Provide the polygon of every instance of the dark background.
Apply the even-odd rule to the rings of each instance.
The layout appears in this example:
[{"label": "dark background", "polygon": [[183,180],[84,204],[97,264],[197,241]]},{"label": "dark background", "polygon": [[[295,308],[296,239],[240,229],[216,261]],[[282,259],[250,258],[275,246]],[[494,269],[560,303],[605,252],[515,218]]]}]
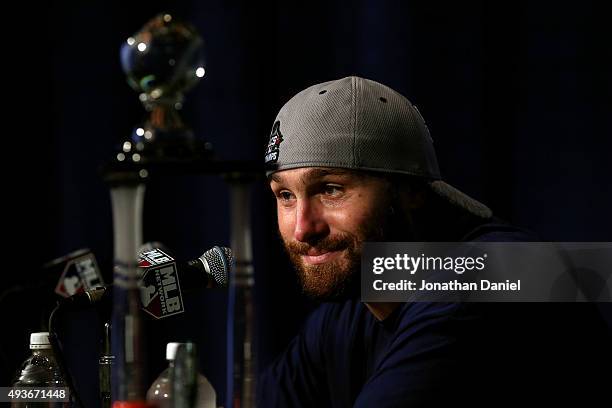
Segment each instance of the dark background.
[{"label": "dark background", "polygon": [[[612,64],[608,16],[595,1],[571,2],[329,1],[299,5],[289,2],[216,1],[42,2],[5,8],[2,45],[3,111],[2,209],[6,254],[1,290],[37,281],[43,262],[85,246],[92,249],[110,282],[112,259],[112,219],[108,189],[99,176],[99,167],[112,157],[115,147],[144,119],[144,111],[120,68],[118,54],[121,43],[158,12],[169,12],[194,24],[206,42],[207,74],[188,96],[182,115],[198,136],[212,143],[220,159],[261,160],[275,113],[293,94],[312,84],[354,74],[380,81],[401,92],[418,106],[432,132],[443,176],[452,184],[488,204],[498,216],[535,231],[547,241],[612,241],[612,189],[610,185],[612,138]],[[228,193],[223,181],[211,175],[161,179],[149,184],[145,200],[144,239],[163,241],[181,259],[193,258],[213,245],[229,245]],[[294,336],[311,305],[299,296],[292,273],[277,241],[273,201],[263,181],[252,187],[259,363],[263,367]],[[149,381],[164,368],[164,346],[167,341],[192,339],[200,346],[202,371],[209,377],[221,401],[225,394],[225,294],[214,293],[186,297],[187,313],[179,318],[148,324]],[[20,362],[27,356],[28,332],[40,330],[40,315],[47,313],[49,291],[24,291],[7,296],[0,306],[0,385],[7,385]],[[96,320],[85,314],[72,316],[66,328],[70,360],[86,402],[95,402]]]}]

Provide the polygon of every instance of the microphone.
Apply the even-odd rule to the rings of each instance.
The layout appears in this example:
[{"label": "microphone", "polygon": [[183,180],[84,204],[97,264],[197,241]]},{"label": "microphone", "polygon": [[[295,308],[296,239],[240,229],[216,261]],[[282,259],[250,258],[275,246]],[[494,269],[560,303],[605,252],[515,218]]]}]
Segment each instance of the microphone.
[{"label": "microphone", "polygon": [[192,274],[186,273],[182,275],[179,273],[186,283],[192,283],[197,285],[198,280],[207,288],[226,288],[228,284],[228,275],[234,262],[233,254],[230,248],[215,246],[203,254],[198,258],[187,262],[185,266],[185,270],[191,270]]},{"label": "microphone", "polygon": [[83,248],[48,262],[43,267],[45,276],[51,277],[56,280],[55,287],[55,293],[65,298],[104,285],[101,272],[96,261],[96,257],[91,250],[87,248]]},{"label": "microphone", "polygon": [[95,305],[104,299],[106,295],[111,293],[113,287],[109,286],[101,286],[81,292],[63,299],[58,302],[58,306],[63,308],[76,309],[86,308],[86,307]]},{"label": "microphone", "polygon": [[140,253],[139,266],[141,270],[140,278],[141,298],[144,311],[157,319],[163,318],[184,312],[184,306],[181,287],[181,281],[183,286],[190,289],[223,288],[227,287],[229,271],[234,262],[232,252],[229,248],[215,246],[196,259],[183,263],[177,263],[174,258],[161,248],[155,247]]},{"label": "microphone", "polygon": [[[181,284],[188,292],[202,289],[227,287],[229,272],[234,263],[234,257],[230,248],[216,246],[204,252],[200,257],[189,261],[177,263],[175,259],[162,249],[155,247],[149,247],[139,254],[141,300],[143,310],[158,319],[184,312]],[[58,303],[61,308],[78,309],[94,306],[106,298],[112,292],[112,285],[96,287],[63,299]]]}]

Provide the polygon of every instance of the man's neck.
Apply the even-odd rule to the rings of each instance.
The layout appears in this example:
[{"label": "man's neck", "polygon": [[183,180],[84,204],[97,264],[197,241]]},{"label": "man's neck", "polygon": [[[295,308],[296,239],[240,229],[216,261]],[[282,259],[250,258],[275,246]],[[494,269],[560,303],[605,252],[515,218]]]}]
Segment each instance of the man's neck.
[{"label": "man's neck", "polygon": [[371,302],[369,303],[365,303],[366,306],[374,316],[377,320],[382,321],[386,319],[395,309],[401,305],[401,303],[393,302]]}]

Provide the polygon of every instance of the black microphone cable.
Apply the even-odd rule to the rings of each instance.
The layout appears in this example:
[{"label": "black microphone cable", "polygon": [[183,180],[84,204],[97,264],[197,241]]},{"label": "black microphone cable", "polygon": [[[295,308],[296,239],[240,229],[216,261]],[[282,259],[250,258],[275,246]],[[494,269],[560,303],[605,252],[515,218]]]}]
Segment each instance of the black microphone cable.
[{"label": "black microphone cable", "polygon": [[76,388],[73,378],[68,368],[64,355],[62,345],[56,332],[55,327],[57,313],[65,307],[78,307],[94,305],[104,297],[105,293],[110,292],[108,287],[101,286],[95,288],[59,301],[57,303],[50,315],[48,324],[49,340],[62,375],[68,387],[71,394],[78,405],[83,408],[85,407]]},{"label": "black microphone cable", "polygon": [[56,313],[61,310],[63,303],[59,301],[50,314],[48,326],[49,336],[49,340],[62,375],[70,392],[78,406],[85,408],[85,407],[76,388],[71,374],[67,366],[59,338],[55,331]]}]

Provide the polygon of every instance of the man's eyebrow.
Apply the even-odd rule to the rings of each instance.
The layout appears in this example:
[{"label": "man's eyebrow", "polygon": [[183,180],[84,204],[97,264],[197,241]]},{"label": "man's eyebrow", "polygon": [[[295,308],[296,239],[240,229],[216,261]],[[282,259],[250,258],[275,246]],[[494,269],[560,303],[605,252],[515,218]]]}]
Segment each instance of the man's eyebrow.
[{"label": "man's eyebrow", "polygon": [[273,173],[269,178],[270,181],[273,181],[277,183],[281,183],[282,181],[280,176],[276,173]]}]

